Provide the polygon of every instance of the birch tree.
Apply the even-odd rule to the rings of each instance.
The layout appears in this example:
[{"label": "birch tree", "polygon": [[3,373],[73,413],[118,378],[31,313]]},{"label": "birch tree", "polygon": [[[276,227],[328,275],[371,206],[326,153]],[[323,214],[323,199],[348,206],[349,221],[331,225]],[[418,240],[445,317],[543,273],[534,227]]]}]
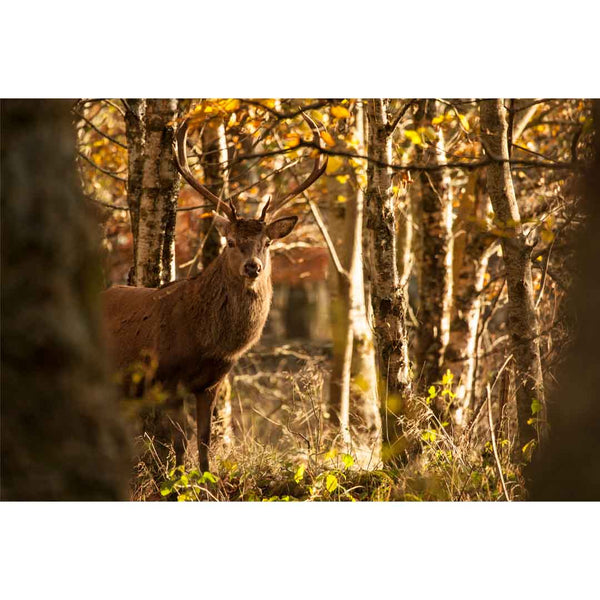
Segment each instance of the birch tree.
[{"label": "birch tree", "polygon": [[[359,183],[360,167],[352,165],[347,160],[337,162],[331,160],[330,176],[326,178],[330,206],[328,224],[336,256],[332,258],[329,278],[331,298],[331,317],[334,347],[330,392],[330,405],[341,431],[344,442],[350,445],[360,464],[367,466],[378,465],[381,454],[381,421],[378,402],[374,351],[372,335],[367,321],[362,263],[363,259],[362,234],[363,225],[364,197]],[[355,137],[360,149],[364,146],[363,109],[360,102],[355,113]],[[344,140],[337,139],[336,148],[346,151],[347,145]]]},{"label": "birch tree", "polygon": [[[450,323],[450,311],[452,296],[452,251],[453,247],[452,224],[453,217],[452,194],[448,170],[420,171],[418,176],[420,193],[419,211],[420,239],[418,265],[419,303],[416,356],[419,373],[418,377],[423,389],[439,382],[442,378],[446,347],[449,341]],[[420,100],[415,118],[416,131],[422,131],[424,148],[418,148],[417,153],[420,163],[432,166],[446,163],[443,129],[433,132],[432,122],[439,112],[438,104],[434,99]],[[436,139],[428,139],[427,132]]]},{"label": "birch tree", "polygon": [[366,220],[364,230],[364,239],[367,256],[365,263],[365,278],[369,285],[373,315],[384,441],[384,456],[390,458],[403,450],[398,416],[406,411],[411,391],[408,352],[408,344],[405,320],[406,308],[405,291],[400,285],[397,263],[397,248],[395,210],[392,191],[391,169],[385,165],[391,164],[391,131],[387,111],[387,102],[382,99],[371,99],[366,101],[366,110],[368,125],[368,155],[370,160],[367,167],[366,208]]},{"label": "birch tree", "polygon": [[172,99],[132,100],[127,106],[126,121],[129,157],[128,196],[134,242],[134,261],[130,283],[144,287],[157,287],[173,280],[175,276],[174,249],[174,239],[179,179],[173,155],[174,123],[177,113],[177,101]]},{"label": "birch tree", "polygon": [[534,306],[530,257],[531,249],[526,240],[515,195],[509,161],[507,110],[502,99],[481,100],[480,108],[481,122],[481,139],[491,163],[487,168],[487,187],[495,216],[496,226],[502,229],[501,243],[508,293],[508,329],[511,339],[516,383],[517,435],[518,448],[522,448],[539,438],[535,424],[544,422],[544,391],[540,355],[538,322]]}]

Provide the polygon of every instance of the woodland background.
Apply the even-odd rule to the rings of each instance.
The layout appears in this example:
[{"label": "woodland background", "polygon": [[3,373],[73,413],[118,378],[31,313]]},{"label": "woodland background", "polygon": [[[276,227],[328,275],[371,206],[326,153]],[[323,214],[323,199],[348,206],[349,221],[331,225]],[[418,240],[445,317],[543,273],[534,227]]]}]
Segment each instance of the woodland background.
[{"label": "woodland background", "polygon": [[[238,99],[181,99],[80,100],[70,104],[48,101],[3,102],[3,128],[12,135],[4,146],[8,171],[3,240],[3,310],[15,308],[14,318],[2,319],[9,387],[20,385],[20,361],[37,347],[51,386],[38,371],[31,407],[17,406],[15,426],[3,417],[3,493],[6,498],[68,497],[199,500],[511,500],[531,498],[597,498],[598,470],[589,447],[575,448],[562,436],[560,455],[577,454],[577,469],[568,463],[569,487],[546,480],[544,461],[531,473],[531,464],[551,455],[557,432],[579,416],[557,374],[582,319],[567,302],[578,268],[574,254],[594,207],[583,205],[593,158],[595,104],[583,99]],[[39,484],[38,447],[23,453],[18,442],[42,395],[65,394],[65,419],[72,400],[85,414],[99,410],[111,377],[101,359],[82,365],[79,357],[102,350],[98,332],[80,336],[64,324],[78,318],[94,331],[91,292],[115,282],[154,287],[197,273],[219,254],[222,242],[212,224],[211,209],[180,181],[173,159],[173,131],[185,117],[192,121],[192,169],[216,195],[235,196],[240,213],[254,215],[269,197],[280,193],[308,172],[316,152],[330,157],[326,174],[287,209],[301,218],[293,236],[273,247],[275,298],[262,341],[238,363],[218,404],[219,443],[215,451],[217,472],[202,475],[191,464],[176,465],[169,448],[158,448],[152,432],[139,427],[139,402],[120,398],[121,412],[100,410],[88,459],[72,462],[78,445],[61,435],[59,419],[40,425],[39,444],[52,447],[44,456],[47,482]],[[142,407],[161,406],[163,391],[152,383],[153,365],[139,363],[134,377],[148,383]],[[28,151],[49,155],[43,164],[55,186],[47,187],[45,178],[28,179]],[[322,125],[320,145],[313,143],[302,112]],[[95,248],[90,227],[102,238],[101,273],[93,268]],[[84,389],[93,386],[92,402],[59,375],[61,368]],[[114,466],[86,483],[86,474],[97,460]],[[127,473],[128,440],[136,436],[134,470]],[[30,195],[29,214],[15,209],[9,200]],[[72,229],[54,227],[57,211],[74,219]],[[33,317],[20,298],[43,299]],[[68,309],[74,301],[84,313],[78,316]],[[81,414],[74,414],[73,431],[80,427]],[[584,440],[585,430],[566,432]],[[32,194],[26,183],[45,187]],[[20,276],[24,268],[33,275],[25,282]]]},{"label": "woodland background", "polygon": [[[247,4],[183,2],[159,9],[109,0],[66,7],[60,2],[10,4],[3,7],[5,27],[0,42],[3,65],[0,96],[12,98],[198,97],[443,98],[597,98],[597,21],[588,3],[575,0],[567,5],[506,0],[502,5],[465,0],[460,2],[339,4],[307,1],[301,6],[264,0]],[[2,588],[22,597],[46,596],[104,598],[117,593],[154,598],[181,591],[264,598],[265,589],[283,591],[290,598],[305,598],[307,594],[383,597],[400,592],[460,598],[514,594],[524,597],[585,595],[595,588],[595,541],[598,537],[597,504],[548,502],[404,503],[225,503],[0,503]],[[598,335],[597,308],[600,302],[597,284],[598,228],[598,166],[583,172],[589,186],[583,197],[588,226],[577,239],[576,282],[567,301],[581,318],[552,395],[546,394],[556,411],[543,473],[551,488],[544,497],[599,497],[593,475],[598,455]],[[56,176],[56,164],[45,171],[45,158],[56,156],[58,130],[51,129],[44,144],[27,148],[27,174],[38,173],[47,181]],[[5,349],[5,267],[7,125],[2,118],[2,345]],[[61,233],[72,232],[82,199],[78,192],[69,199],[68,219],[60,209],[49,225]],[[30,416],[34,423],[49,405],[60,415],[63,407],[33,394]],[[48,268],[32,268],[42,251],[36,244],[36,260],[24,263],[33,285],[48,278]],[[18,392],[31,392],[33,381],[25,357]],[[44,457],[53,441],[38,444],[34,435],[23,438]],[[46,298],[43,292],[25,303],[33,315]],[[70,137],[61,160],[73,165],[73,143]],[[3,366],[1,408],[5,420],[7,379]],[[71,263],[66,285],[81,286]],[[97,471],[98,452],[92,469],[81,469],[84,481]],[[39,230],[46,216],[25,220]],[[63,188],[53,194],[58,207],[65,199]],[[59,131],[73,131],[70,116]],[[78,304],[68,295],[68,316]],[[39,483],[28,477],[23,488]]]}]

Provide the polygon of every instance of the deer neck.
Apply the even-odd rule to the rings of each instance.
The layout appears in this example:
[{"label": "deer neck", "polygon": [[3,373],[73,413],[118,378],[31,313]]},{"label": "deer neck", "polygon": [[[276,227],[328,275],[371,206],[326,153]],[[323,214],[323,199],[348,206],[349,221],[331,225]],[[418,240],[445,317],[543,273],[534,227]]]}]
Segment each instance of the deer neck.
[{"label": "deer neck", "polygon": [[[258,341],[267,318],[272,296],[272,288],[270,264],[250,287],[246,279],[230,272],[222,253],[195,281],[197,288],[196,296],[198,300],[199,317],[211,329],[211,336],[215,341],[219,340],[219,349],[226,355],[234,359],[238,357]],[[202,335],[206,335],[206,329],[203,329]]]}]

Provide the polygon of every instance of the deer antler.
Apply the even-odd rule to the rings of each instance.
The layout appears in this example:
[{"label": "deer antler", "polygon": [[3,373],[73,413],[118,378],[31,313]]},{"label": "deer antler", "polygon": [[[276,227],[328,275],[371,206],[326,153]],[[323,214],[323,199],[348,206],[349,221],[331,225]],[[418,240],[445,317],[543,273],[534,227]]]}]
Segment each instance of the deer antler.
[{"label": "deer antler", "polygon": [[271,201],[271,197],[269,197],[267,201],[262,210],[259,220],[264,222],[265,221],[268,214]]},{"label": "deer antler", "polygon": [[175,156],[178,169],[183,178],[199,193],[206,199],[214,204],[217,212],[221,209],[227,216],[230,220],[235,221],[237,216],[231,202],[229,206],[194,178],[189,167],[186,149],[187,137],[189,122],[187,118],[179,127],[176,133],[176,138],[175,142],[176,148]]},{"label": "deer antler", "polygon": [[[270,208],[269,213],[274,214],[278,212],[285,204],[308,188],[311,185],[325,172],[328,162],[328,157],[326,157],[322,165],[320,165],[321,156],[319,153],[315,159],[313,169],[310,175],[303,182],[299,184],[284,196],[276,200]],[[320,133],[318,127],[314,121],[302,111],[302,116],[309,126],[313,134],[313,143],[320,148]]]}]

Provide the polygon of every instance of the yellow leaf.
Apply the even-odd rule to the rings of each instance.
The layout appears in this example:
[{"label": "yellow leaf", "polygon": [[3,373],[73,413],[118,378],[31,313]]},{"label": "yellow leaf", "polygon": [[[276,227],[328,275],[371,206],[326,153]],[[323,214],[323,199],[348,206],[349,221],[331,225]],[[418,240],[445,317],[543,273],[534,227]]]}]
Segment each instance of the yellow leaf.
[{"label": "yellow leaf", "polygon": [[305,465],[300,465],[297,470],[294,476],[295,483],[299,483],[304,477],[305,469]]},{"label": "yellow leaf", "polygon": [[338,485],[338,480],[336,476],[332,474],[328,474],[326,478],[326,488],[328,492],[332,493],[337,489]]},{"label": "yellow leaf", "polygon": [[324,459],[325,460],[332,460],[336,457],[338,453],[337,449],[333,448],[332,448],[325,454]]},{"label": "yellow leaf", "polygon": [[289,133],[285,135],[286,142],[286,146],[290,147],[297,146],[300,142],[300,135],[296,133]]},{"label": "yellow leaf", "polygon": [[321,137],[325,142],[328,146],[332,147],[335,146],[335,141],[329,132],[325,131],[321,132]]},{"label": "yellow leaf", "polygon": [[447,385],[452,383],[454,377],[451,371],[450,372],[449,368],[443,376],[442,383],[443,385]]},{"label": "yellow leaf", "polygon": [[224,108],[226,111],[231,112],[238,110],[240,106],[240,101],[237,99],[230,99],[225,102]]},{"label": "yellow leaf", "polygon": [[328,162],[326,172],[328,174],[332,174],[339,170],[343,165],[343,161],[340,157],[330,156]]},{"label": "yellow leaf", "polygon": [[418,132],[414,130],[405,130],[404,133],[405,137],[409,139],[413,144],[418,145],[422,145],[423,143],[422,139]]},{"label": "yellow leaf", "polygon": [[339,183],[344,184],[348,181],[349,177],[349,175],[339,175],[335,177],[337,178],[336,179]]},{"label": "yellow leaf", "polygon": [[334,117],[339,118],[349,118],[351,115],[349,111],[345,107],[341,106],[335,106],[331,108],[331,113]]},{"label": "yellow leaf", "polygon": [[433,119],[432,120],[432,125],[437,125],[443,122],[444,121],[444,117],[445,116],[442,115],[438,116]]},{"label": "yellow leaf", "polygon": [[347,198],[346,197],[342,195],[338,195],[337,198],[337,202],[341,203],[345,203],[347,200]]}]

